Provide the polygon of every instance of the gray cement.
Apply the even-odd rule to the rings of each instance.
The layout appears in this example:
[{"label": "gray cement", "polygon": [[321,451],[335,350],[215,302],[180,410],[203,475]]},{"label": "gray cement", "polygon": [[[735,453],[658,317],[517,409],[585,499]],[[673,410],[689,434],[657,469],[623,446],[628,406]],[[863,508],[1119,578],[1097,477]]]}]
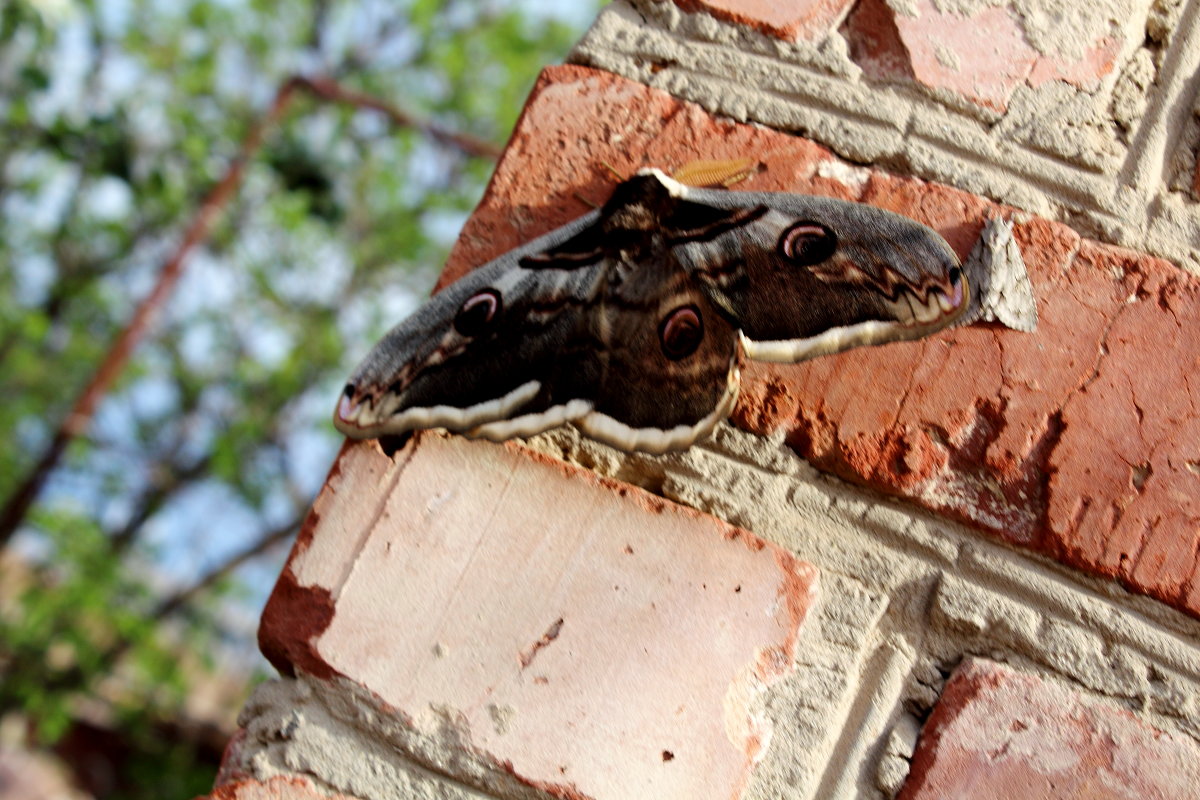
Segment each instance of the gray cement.
[{"label": "gray cement", "polygon": [[[887,800],[902,785],[921,724],[953,668],[966,656],[987,657],[1106,698],[1157,728],[1200,740],[1200,623],[1147,598],[1129,594],[1110,583],[1087,578],[1053,562],[982,539],[979,533],[817,472],[781,443],[721,425],[712,439],[683,453],[663,456],[628,455],[586,439],[569,427],[531,440],[534,449],[642,487],[747,528],[821,567],[821,591],[797,642],[798,670],[763,694],[761,711],[774,727],[766,755],[755,771],[748,800]],[[301,678],[272,680],[257,691],[242,714],[247,733],[239,766],[260,778],[297,773],[312,776],[323,787],[368,799],[527,800],[551,796],[521,784],[471,748],[471,736],[449,711],[435,736],[419,735],[383,708],[377,698],[351,682]]]},{"label": "gray cement", "polygon": [[[1200,2],[1119,0],[1078,3],[1067,0],[1012,0],[1027,40],[1040,53],[1074,58],[1090,34],[1106,32],[1132,44],[1118,57],[1118,67],[1089,91],[1058,81],[1018,88],[1004,114],[978,107],[950,93],[909,83],[880,84],[867,79],[849,57],[847,41],[836,31],[819,43],[789,43],[652,0],[619,0],[606,7],[570,56],[572,61],[605,69],[699,104],[710,112],[808,136],[850,160],[946,183],[1074,226],[1082,235],[1152,252],[1200,275],[1200,206],[1190,190],[1200,132],[1195,103],[1200,83]],[[1001,0],[938,0],[937,6],[970,12]],[[911,14],[916,6],[894,1],[893,6]]]}]

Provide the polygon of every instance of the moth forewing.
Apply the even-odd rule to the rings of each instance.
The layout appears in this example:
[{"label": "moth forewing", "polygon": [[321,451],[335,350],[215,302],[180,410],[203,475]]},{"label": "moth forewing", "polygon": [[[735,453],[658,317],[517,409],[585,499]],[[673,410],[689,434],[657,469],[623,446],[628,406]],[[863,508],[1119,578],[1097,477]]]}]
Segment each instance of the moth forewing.
[{"label": "moth forewing", "polygon": [[771,211],[701,246],[696,244],[681,253],[719,297],[716,304],[731,311],[746,338],[746,355],[755,360],[798,361],[861,346],[924,337],[953,323],[965,310],[970,291],[956,255],[936,232],[914,221],[881,209],[825,198],[765,193],[722,192],[692,189],[689,201],[745,207],[763,205]]}]

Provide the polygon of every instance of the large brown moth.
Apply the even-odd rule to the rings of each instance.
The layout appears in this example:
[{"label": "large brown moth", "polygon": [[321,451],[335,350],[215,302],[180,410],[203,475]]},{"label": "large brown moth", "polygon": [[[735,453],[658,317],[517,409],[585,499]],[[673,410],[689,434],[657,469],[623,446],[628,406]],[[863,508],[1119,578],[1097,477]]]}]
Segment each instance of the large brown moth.
[{"label": "large brown moth", "polygon": [[869,206],[812,196],[699,189],[685,186],[655,170],[647,170],[619,184],[601,208],[492,261],[447,287],[390,332],[369,352],[348,383],[335,413],[335,426],[349,437],[369,438],[435,427],[498,441],[573,423],[587,435],[621,449],[657,453],[683,449],[706,435],[731,411],[738,393],[740,359],[793,363],[857,346],[920,338],[955,323],[968,307],[969,289],[956,255],[939,235],[918,222]]}]

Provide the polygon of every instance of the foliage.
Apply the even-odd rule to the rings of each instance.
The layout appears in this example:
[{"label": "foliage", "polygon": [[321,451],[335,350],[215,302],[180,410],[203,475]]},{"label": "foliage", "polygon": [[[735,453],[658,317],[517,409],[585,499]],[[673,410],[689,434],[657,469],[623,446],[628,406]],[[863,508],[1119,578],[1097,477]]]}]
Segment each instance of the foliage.
[{"label": "foliage", "polygon": [[[0,714],[18,712],[31,720],[41,742],[56,742],[70,729],[82,704],[100,698],[113,725],[146,749],[128,764],[172,763],[173,775],[192,774],[177,744],[153,733],[181,709],[197,673],[180,668],[179,647],[203,654],[228,634],[219,622],[234,581],[215,580],[233,555],[300,520],[339,442],[326,421],[341,380],[370,342],[426,293],[458,226],[480,194],[490,166],[370,111],[305,98],[274,128],[213,235],[189,261],[182,282],[82,439],[76,440],[0,564]],[[0,394],[0,496],[8,496],[40,452],[199,207],[280,85],[293,73],[324,75],[450,128],[502,143],[540,66],[560,58],[579,31],[509,4],[455,0],[316,0],[280,4],[263,0],[18,0],[0,4]],[[274,566],[241,569],[259,603],[281,555],[276,548]],[[164,788],[124,777],[124,797],[164,797]],[[163,605],[205,575],[198,601]]]}]

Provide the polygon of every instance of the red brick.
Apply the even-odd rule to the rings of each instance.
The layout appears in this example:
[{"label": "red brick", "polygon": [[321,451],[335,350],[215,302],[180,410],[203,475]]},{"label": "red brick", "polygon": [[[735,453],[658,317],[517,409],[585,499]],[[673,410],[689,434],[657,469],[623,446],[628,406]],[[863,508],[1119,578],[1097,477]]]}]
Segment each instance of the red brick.
[{"label": "red brick", "polygon": [[879,81],[916,80],[909,53],[903,44],[895,19],[895,13],[884,0],[861,0],[854,8],[842,27],[841,32],[848,42],[851,59],[860,66],[869,78]]},{"label": "red brick", "polygon": [[934,800],[940,798],[969,798],[973,800],[1122,800],[1152,798],[1163,800],[1200,796],[1200,749],[1191,739],[1162,732],[1106,702],[992,662],[970,659],[956,670],[922,732],[912,763],[911,774],[896,800]]},{"label": "red brick", "polygon": [[1029,84],[1035,88],[1048,81],[1058,80],[1068,83],[1086,91],[1095,91],[1099,86],[1102,79],[1113,71],[1122,47],[1122,42],[1116,38],[1105,36],[1091,43],[1080,58],[1073,60],[1060,56],[1044,55],[1038,58],[1027,80]]},{"label": "red brick", "polygon": [[[394,718],[432,736],[450,718],[466,739],[462,746],[527,783],[563,797],[736,797],[762,747],[765,734],[750,706],[761,689],[792,668],[795,638],[812,597],[816,571],[784,551],[720,520],[517,447],[425,434],[389,459],[373,441],[345,448],[315,507],[310,537],[295,548],[266,610],[260,637],[280,668],[343,676],[371,690]],[[329,605],[323,629],[289,626],[289,605],[299,595],[295,589],[319,592]],[[278,663],[291,653],[302,657],[293,665]]]},{"label": "red brick", "polygon": [[534,89],[478,209],[466,224],[438,284],[442,287],[479,265],[524,242],[580,216],[606,200],[619,175],[627,178],[643,167],[655,166],[669,171],[696,161],[755,157],[765,168],[736,187],[749,190],[803,190],[855,200],[860,190],[815,174],[819,163],[833,158],[829,151],[810,141],[761,128],[714,118],[695,106],[605,72],[574,66],[563,66],[546,69]]},{"label": "red brick", "polygon": [[[850,480],[910,499],[996,534],[1200,615],[1196,560],[1200,527],[1197,372],[1200,281],[1161,260],[1081,239],[1064,225],[1024,216],[1014,229],[1036,293],[1041,324],[1034,335],[981,324],[922,341],[864,349],[795,366],[749,365],[734,423],[756,433],[786,430],[791,445],[816,465]],[[1008,212],[976,196],[951,188],[874,172],[865,184],[820,177],[835,160],[827,151],[798,137],[712,118],[692,105],[608,74],[577,67],[547,69],[532,96],[480,209],[467,225],[443,281],[589,209],[575,194],[601,202],[615,181],[604,162],[625,176],[646,164],[670,169],[700,159],[759,158],[765,168],[738,188],[827,194],[871,203],[917,218],[938,230],[962,256],[969,251],[987,215]]]},{"label": "red brick", "polygon": [[702,12],[722,21],[749,26],[765,34],[789,41],[807,40],[820,42],[855,0],[790,0],[786,3],[775,0],[675,0],[675,4],[681,9],[690,13]]},{"label": "red brick", "polygon": [[1049,80],[1060,80],[1088,90],[1097,89],[1102,78],[1113,70],[1123,42],[1106,36],[1089,43],[1081,58],[1039,54],[1027,41],[1016,10],[1005,5],[982,8],[969,17],[950,10],[940,11],[931,0],[916,0],[913,15],[898,12],[881,0],[864,0],[851,12],[841,30],[850,45],[851,56],[873,80],[913,80],[931,88],[952,92],[982,107],[1003,113],[1017,87],[1025,82],[1035,87]]},{"label": "red brick", "polygon": [[1178,606],[1186,603],[1200,545],[1200,477],[1193,468],[1200,450],[1200,303],[1200,283],[1157,261],[1114,248],[1093,248],[1082,251],[1077,268],[1111,275],[1110,280],[1121,287],[1120,298],[1108,308],[1103,354],[1097,357],[1093,372],[1062,410],[1063,435],[1051,458],[1049,527],[1067,559],[1146,590]]}]

